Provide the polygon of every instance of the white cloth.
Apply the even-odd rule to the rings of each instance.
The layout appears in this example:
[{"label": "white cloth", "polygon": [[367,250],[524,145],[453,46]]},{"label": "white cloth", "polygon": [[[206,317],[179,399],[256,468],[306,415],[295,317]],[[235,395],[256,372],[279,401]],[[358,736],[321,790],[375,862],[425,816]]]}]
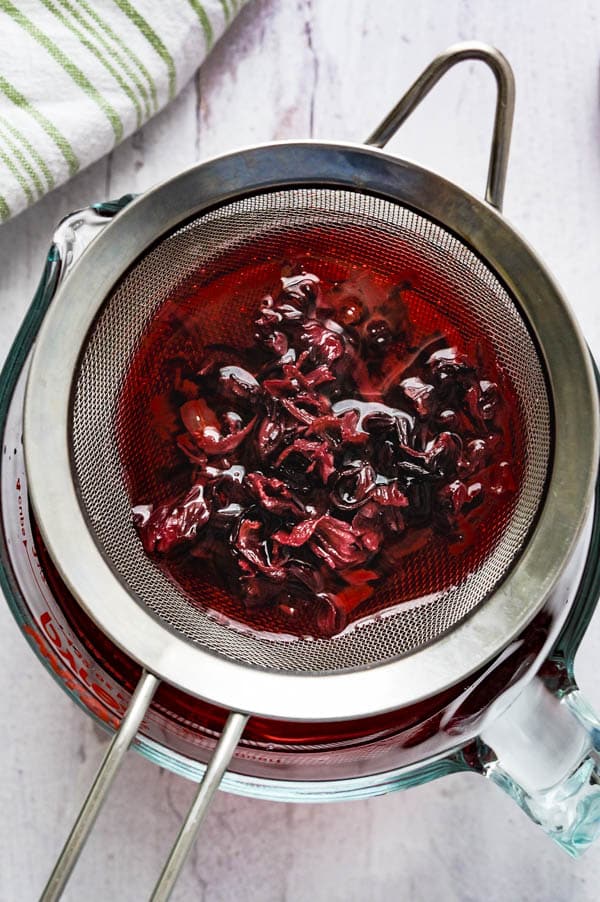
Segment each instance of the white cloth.
[{"label": "white cloth", "polygon": [[186,83],[246,0],[51,0],[0,0],[0,221],[6,220],[112,149],[173,98]]}]

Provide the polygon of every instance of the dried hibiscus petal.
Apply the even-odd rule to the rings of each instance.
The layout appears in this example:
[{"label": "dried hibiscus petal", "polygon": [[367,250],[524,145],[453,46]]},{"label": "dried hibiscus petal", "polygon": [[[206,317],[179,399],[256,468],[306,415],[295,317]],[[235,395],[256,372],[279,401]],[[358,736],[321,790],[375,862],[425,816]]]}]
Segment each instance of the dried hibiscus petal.
[{"label": "dried hibiscus petal", "polygon": [[[496,503],[518,489],[503,415],[503,374],[496,365],[485,369],[462,348],[455,335],[446,337],[435,326],[425,335],[410,319],[411,308],[425,308],[428,300],[406,282],[384,287],[364,269],[333,285],[291,263],[276,286],[263,299],[254,322],[255,343],[243,350],[210,344],[192,361],[172,360],[151,403],[156,435],[180,451],[178,478],[188,477],[188,491],[155,507],[145,504],[133,508],[133,519],[147,553],[200,560],[257,621],[276,611],[301,635],[335,635],[373,605],[379,583],[391,568],[399,568],[435,535],[446,536],[452,554],[460,554],[476,534],[472,516],[487,501]],[[200,343],[203,331],[195,320],[188,327]]]},{"label": "dried hibiscus petal", "polygon": [[370,464],[366,463],[344,468],[338,476],[331,494],[332,500],[335,506],[344,510],[353,510],[361,506],[376,489],[376,472]]},{"label": "dried hibiscus petal", "polygon": [[257,395],[259,391],[259,384],[254,376],[243,368],[236,366],[227,366],[221,368],[219,374],[222,390],[225,394],[235,398],[251,399]]},{"label": "dried hibiscus petal", "polygon": [[264,534],[264,526],[259,520],[243,519],[238,525],[237,534],[234,541],[234,550],[244,558],[252,570],[259,572],[276,582],[283,582],[286,576],[286,572],[281,554],[275,556],[271,554],[270,544]]},{"label": "dried hibiscus petal", "polygon": [[263,417],[258,428],[256,436],[256,447],[261,458],[266,458],[273,453],[277,449],[285,434],[285,428],[280,417],[272,415]]},{"label": "dried hibiscus petal", "polygon": [[301,346],[310,351],[311,356],[317,363],[330,365],[342,357],[344,350],[343,340],[340,335],[315,320],[304,322],[302,333],[300,338]]},{"label": "dried hibiscus petal", "polygon": [[188,431],[193,435],[199,434],[208,428],[219,430],[219,419],[215,413],[201,397],[187,402],[180,407],[180,415],[184,425]]},{"label": "dried hibiscus petal", "polygon": [[418,415],[424,417],[431,415],[435,402],[435,390],[434,386],[423,382],[419,377],[415,376],[404,380],[399,384],[406,396],[414,405]]},{"label": "dried hibiscus petal", "polygon": [[248,473],[246,483],[250,488],[258,503],[266,510],[274,514],[300,516],[304,513],[304,506],[294,493],[289,489],[283,481],[273,477],[267,477],[259,472]]},{"label": "dried hibiscus petal", "polygon": [[354,533],[350,524],[329,515],[325,515],[319,518],[317,525],[309,540],[310,549],[318,556],[333,570],[340,570],[363,563],[368,558],[368,552]]},{"label": "dried hibiscus petal", "polygon": [[183,422],[198,448],[210,456],[226,454],[236,449],[250,433],[256,420],[256,416],[243,428],[236,427],[234,431],[224,437],[221,433],[219,421],[214,413],[202,399],[188,401],[182,407],[180,413]]},{"label": "dried hibiscus petal", "polygon": [[317,528],[320,518],[307,518],[293,527],[289,533],[282,530],[275,533],[273,537],[274,541],[282,545],[295,548],[299,548],[308,542]]},{"label": "dried hibiscus petal", "polygon": [[179,545],[195,541],[198,537],[200,530],[207,524],[210,517],[210,511],[205,496],[203,484],[198,484],[174,501],[167,502],[154,509],[149,506],[138,506],[133,509],[134,523],[138,527],[145,551],[166,554]]}]

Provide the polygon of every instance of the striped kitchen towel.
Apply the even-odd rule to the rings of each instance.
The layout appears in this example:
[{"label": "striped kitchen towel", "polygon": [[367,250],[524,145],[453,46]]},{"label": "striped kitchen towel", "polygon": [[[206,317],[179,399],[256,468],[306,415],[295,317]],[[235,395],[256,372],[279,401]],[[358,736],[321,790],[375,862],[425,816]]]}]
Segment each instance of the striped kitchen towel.
[{"label": "striped kitchen towel", "polygon": [[37,200],[42,195],[106,153],[172,99],[185,84],[246,0],[51,0],[0,0],[0,221],[4,221]]}]

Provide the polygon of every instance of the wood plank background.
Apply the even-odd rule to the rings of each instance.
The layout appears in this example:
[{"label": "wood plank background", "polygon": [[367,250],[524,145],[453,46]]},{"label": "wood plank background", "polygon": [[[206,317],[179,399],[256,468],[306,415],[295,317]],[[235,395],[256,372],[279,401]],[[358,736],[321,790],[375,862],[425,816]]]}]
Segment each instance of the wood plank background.
[{"label": "wood plank background", "polygon": [[[496,44],[509,58],[517,76],[517,110],[505,206],[507,216],[541,254],[562,285],[596,354],[600,351],[600,123],[599,106],[600,20],[595,0],[504,0],[422,0],[252,0],[194,81],[187,85],[170,107],[109,156],[0,229],[0,356],[6,353],[36,285],[54,225],[65,214],[91,202],[143,190],[194,162],[240,145],[293,136],[363,140],[429,60],[451,42],[475,38]],[[481,778],[458,776],[396,795],[339,805],[285,805],[220,795],[173,898],[178,902],[310,902],[356,902],[392,899],[455,902],[594,902],[600,895],[600,844],[576,864],[553,846],[508,800]],[[0,758],[0,901],[23,902],[36,899],[107,741],[43,671],[19,635],[6,606],[0,604],[0,720],[3,730]],[[65,896],[68,901],[145,900],[194,790],[191,784],[130,755]],[[389,147],[399,154],[423,163],[478,194],[483,192],[494,101],[493,80],[483,66],[467,64],[449,74]],[[600,616],[595,617],[580,653],[578,674],[592,702],[600,709]]]}]

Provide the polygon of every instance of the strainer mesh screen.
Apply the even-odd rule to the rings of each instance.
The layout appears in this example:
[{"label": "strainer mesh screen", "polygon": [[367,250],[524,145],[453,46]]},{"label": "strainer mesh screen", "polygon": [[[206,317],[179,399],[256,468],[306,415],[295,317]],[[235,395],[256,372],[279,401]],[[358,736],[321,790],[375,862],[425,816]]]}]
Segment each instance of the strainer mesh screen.
[{"label": "strainer mesh screen", "polygon": [[[72,457],[81,500],[93,534],[107,561],[133,596],[173,630],[213,652],[248,664],[283,671],[320,672],[365,667],[410,652],[442,635],[488,597],[514,563],[533,524],[545,487],[551,444],[550,407],[543,372],[535,347],[516,305],[490,269],[468,247],[445,229],[399,204],[359,192],[333,189],[288,189],[239,199],[202,215],[164,239],[134,266],[106,301],[84,347],[76,377],[72,417]],[[378,617],[332,639],[287,641],[228,626],[192,604],[186,594],[145,554],[132,523],[131,504],[123,464],[123,441],[130,442],[128,452],[135,453],[136,435],[123,436],[118,413],[119,393],[148,326],[166,301],[197,273],[209,280],[223,259],[243,261],[260,246],[262,254],[280,256],[286,236],[310,234],[312,243],[333,228],[351,260],[360,229],[377,238],[370,245],[369,259],[362,261],[371,271],[385,273],[391,255],[403,255],[409,266],[420,260],[423,287],[434,300],[453,293],[468,316],[463,319],[488,337],[515,390],[522,424],[522,477],[507,514],[503,509],[502,522],[487,524],[499,536],[492,549],[466,577],[452,581],[452,571],[444,572],[444,591],[431,592],[416,602],[394,606],[394,577],[382,587],[381,608],[388,601],[392,606]],[[222,335],[212,333],[211,342],[221,341],[239,326],[244,312],[233,305],[223,312]],[[435,547],[426,561],[435,582],[436,572],[451,566]]]}]

